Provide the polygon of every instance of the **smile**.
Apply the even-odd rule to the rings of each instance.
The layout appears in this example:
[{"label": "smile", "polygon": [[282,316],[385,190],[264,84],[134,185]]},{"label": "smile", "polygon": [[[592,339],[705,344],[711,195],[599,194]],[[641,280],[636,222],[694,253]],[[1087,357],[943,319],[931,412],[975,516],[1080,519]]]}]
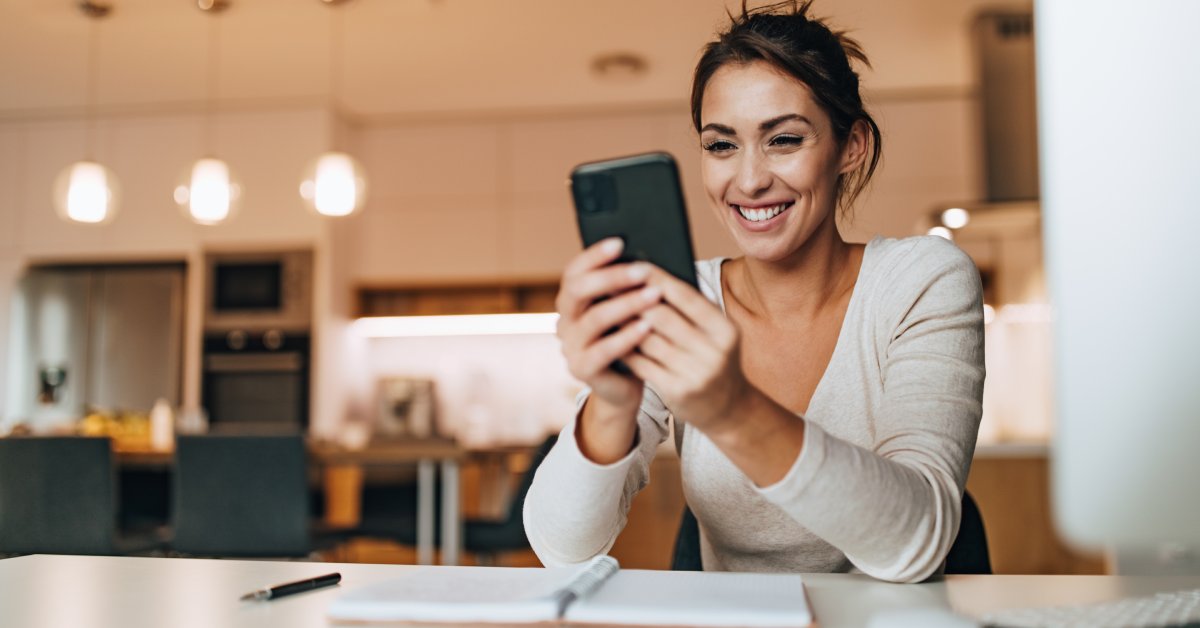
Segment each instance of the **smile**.
[{"label": "smile", "polygon": [[770,220],[783,212],[791,206],[791,201],[770,206],[757,208],[747,208],[737,205],[730,205],[746,220],[752,222],[764,222]]}]

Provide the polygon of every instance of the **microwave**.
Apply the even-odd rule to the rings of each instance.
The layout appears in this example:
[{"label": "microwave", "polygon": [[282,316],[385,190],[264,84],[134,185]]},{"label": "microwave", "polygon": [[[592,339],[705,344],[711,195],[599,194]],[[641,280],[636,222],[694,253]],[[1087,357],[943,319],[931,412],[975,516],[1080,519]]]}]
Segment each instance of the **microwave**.
[{"label": "microwave", "polygon": [[206,303],[204,328],[209,331],[256,330],[307,331],[311,328],[313,279],[311,251],[287,251],[283,252],[211,253],[205,255],[206,273]]}]

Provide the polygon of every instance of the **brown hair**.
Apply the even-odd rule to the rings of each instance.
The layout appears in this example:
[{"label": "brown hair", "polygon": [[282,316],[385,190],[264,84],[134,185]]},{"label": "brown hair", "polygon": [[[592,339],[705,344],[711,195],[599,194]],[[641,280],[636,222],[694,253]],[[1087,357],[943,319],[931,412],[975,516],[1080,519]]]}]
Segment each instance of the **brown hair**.
[{"label": "brown hair", "polygon": [[878,125],[864,108],[859,91],[859,77],[850,66],[850,58],[871,67],[860,45],[841,31],[833,31],[821,20],[807,15],[813,0],[788,0],[753,9],[747,8],[747,0],[743,0],[741,15],[730,14],[731,25],[706,47],[695,71],[691,95],[691,110],[694,127],[699,132],[701,125],[701,107],[704,90],[716,71],[727,64],[743,64],[761,60],[777,68],[807,85],[818,103],[831,118],[834,132],[839,142],[844,142],[856,122],[863,121],[868,128],[870,156],[857,171],[838,177],[838,201],[845,213],[870,180],[881,158],[882,140]]}]

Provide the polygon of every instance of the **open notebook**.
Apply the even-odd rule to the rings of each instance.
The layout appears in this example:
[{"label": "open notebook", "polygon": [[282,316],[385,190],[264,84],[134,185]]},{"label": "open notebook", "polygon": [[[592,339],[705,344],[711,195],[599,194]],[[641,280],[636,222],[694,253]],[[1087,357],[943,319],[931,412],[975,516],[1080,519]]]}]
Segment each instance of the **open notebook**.
[{"label": "open notebook", "polygon": [[469,567],[434,567],[415,570],[402,578],[348,590],[329,609],[329,618],[338,623],[395,623],[514,624],[554,622],[565,625],[800,627],[813,623],[800,575],[620,570],[616,561],[604,555],[582,566],[544,569]]}]

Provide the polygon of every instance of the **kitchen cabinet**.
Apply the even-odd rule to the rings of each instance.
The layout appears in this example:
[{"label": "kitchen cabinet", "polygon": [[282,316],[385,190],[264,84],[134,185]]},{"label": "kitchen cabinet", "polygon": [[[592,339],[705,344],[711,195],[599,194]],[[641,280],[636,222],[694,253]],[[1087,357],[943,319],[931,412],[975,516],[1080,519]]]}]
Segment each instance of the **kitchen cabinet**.
[{"label": "kitchen cabinet", "polygon": [[357,316],[414,316],[553,312],[558,286],[557,278],[509,281],[480,281],[472,282],[360,286],[357,290],[358,303]]}]

